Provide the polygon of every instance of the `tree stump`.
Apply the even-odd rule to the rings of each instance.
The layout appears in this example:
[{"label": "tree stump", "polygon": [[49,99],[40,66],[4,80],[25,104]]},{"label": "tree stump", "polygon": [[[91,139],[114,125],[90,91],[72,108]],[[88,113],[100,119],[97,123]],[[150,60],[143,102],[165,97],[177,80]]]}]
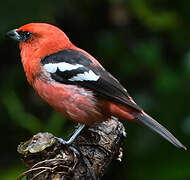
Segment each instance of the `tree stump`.
[{"label": "tree stump", "polygon": [[39,133],[35,135],[29,140],[20,144],[18,147],[18,151],[21,155],[23,161],[28,170],[21,175],[18,179],[19,180],[26,176],[27,180],[92,180],[96,180],[101,179],[113,159],[117,159],[121,161],[122,155],[122,150],[121,146],[126,135],[125,130],[121,122],[120,122],[115,118],[112,117],[110,120],[97,124],[92,127],[86,127],[80,134],[70,147],[61,144],[56,140],[52,134],[48,133]]}]

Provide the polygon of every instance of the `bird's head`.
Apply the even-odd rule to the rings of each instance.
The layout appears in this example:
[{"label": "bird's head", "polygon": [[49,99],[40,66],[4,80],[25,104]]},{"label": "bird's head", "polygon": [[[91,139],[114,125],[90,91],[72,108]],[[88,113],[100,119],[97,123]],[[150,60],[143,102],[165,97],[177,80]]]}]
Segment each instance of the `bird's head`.
[{"label": "bird's head", "polygon": [[11,37],[11,38],[20,42],[20,49],[23,51],[29,51],[36,54],[37,53],[42,57],[47,55],[61,50],[67,48],[72,44],[64,32],[58,28],[52,25],[44,23],[29,23],[17,29],[13,29],[6,34]]},{"label": "bird's head", "polygon": [[58,28],[52,25],[44,23],[29,23],[17,29],[12,30],[7,33],[7,35],[11,37],[13,39],[19,41],[19,45],[21,52],[21,60],[26,73],[27,78],[31,85],[32,84],[33,84],[35,77],[39,77],[38,76],[41,72],[41,68],[40,63],[43,58],[49,55],[65,49],[74,47],[64,32]]}]

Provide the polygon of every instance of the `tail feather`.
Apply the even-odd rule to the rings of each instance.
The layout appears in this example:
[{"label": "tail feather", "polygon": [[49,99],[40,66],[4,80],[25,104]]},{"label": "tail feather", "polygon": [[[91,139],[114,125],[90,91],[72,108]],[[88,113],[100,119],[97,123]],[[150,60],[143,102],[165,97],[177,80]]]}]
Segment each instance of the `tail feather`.
[{"label": "tail feather", "polygon": [[133,114],[135,118],[145,125],[152,129],[154,131],[161,135],[161,136],[167,140],[171,143],[178,148],[180,148],[186,150],[187,148],[178,140],[164,127],[148,115],[147,114],[143,112],[144,113],[137,113]]}]

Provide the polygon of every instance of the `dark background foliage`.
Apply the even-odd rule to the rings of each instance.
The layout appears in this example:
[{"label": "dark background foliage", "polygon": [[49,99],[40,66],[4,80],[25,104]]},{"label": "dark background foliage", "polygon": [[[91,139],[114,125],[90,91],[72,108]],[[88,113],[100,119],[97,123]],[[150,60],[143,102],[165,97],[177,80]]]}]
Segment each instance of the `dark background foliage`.
[{"label": "dark background foliage", "polygon": [[[53,24],[61,28],[70,38],[73,43],[89,52],[99,60],[105,67],[109,71],[120,80],[137,102],[150,114],[167,127],[188,147],[190,134],[190,93],[189,77],[190,75],[190,25],[189,21],[190,13],[190,1],[182,0],[175,0],[171,1],[161,0],[112,0],[90,1],[86,0],[80,1],[74,0],[42,1],[38,0],[28,1],[21,0],[17,1],[6,0],[1,2],[0,9],[0,50],[1,58],[0,75],[1,79],[0,88],[0,132],[1,142],[0,165],[0,179],[5,180],[10,180],[15,179],[24,169],[17,153],[17,145],[39,131],[48,131],[53,133],[58,136],[65,137],[72,131],[73,123],[66,120],[60,115],[54,111],[37,96],[27,82],[21,65],[19,53],[18,44],[4,36],[7,31],[18,27],[30,22],[45,22]],[[147,128],[131,122],[124,122],[127,133],[127,137],[124,147],[124,157],[122,162],[114,162],[103,179],[152,180],[190,180],[190,155],[189,151],[182,151],[177,149],[157,135],[153,133]]]}]

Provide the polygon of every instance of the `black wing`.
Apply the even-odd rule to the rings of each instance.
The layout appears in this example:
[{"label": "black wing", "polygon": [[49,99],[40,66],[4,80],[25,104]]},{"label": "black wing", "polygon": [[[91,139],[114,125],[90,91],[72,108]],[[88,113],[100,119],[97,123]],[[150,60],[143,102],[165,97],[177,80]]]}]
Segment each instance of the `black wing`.
[{"label": "black wing", "polygon": [[45,69],[51,74],[51,78],[56,81],[60,83],[77,85],[83,87],[87,88],[93,91],[94,94],[98,97],[104,98],[109,100],[129,106],[138,111],[143,110],[139,106],[132,102],[131,103],[130,97],[128,93],[124,87],[120,84],[118,80],[114,78],[111,74],[101,67],[95,68],[93,63],[88,56],[81,52],[75,50],[67,49],[48,56],[41,60],[41,62]]}]

